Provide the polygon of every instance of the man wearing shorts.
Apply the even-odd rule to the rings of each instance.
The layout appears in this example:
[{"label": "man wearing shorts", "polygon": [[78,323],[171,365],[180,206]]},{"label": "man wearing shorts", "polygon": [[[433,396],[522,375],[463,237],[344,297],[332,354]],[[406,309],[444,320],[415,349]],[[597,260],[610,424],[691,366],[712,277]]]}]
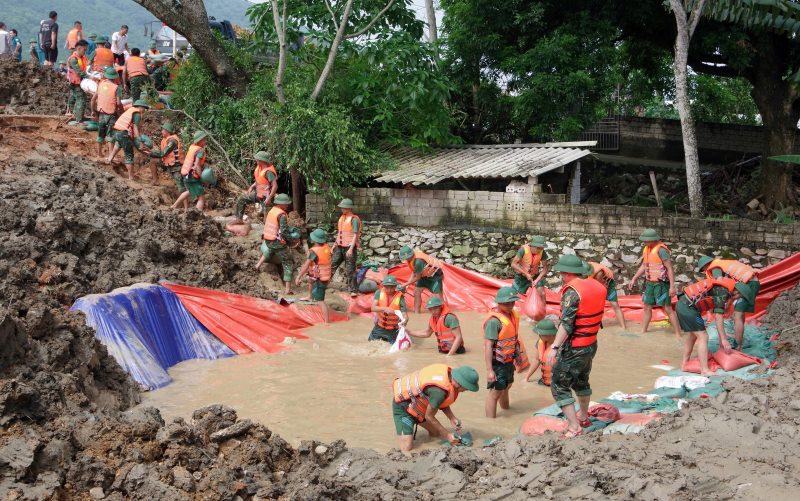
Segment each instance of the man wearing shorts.
[{"label": "man wearing shorts", "polygon": [[49,19],[41,21],[40,25],[39,42],[39,46],[42,50],[44,54],[44,65],[51,66],[56,64],[58,57],[58,50],[57,37],[58,35],[57,12],[51,11],[49,14]]},{"label": "man wearing shorts", "polygon": [[296,285],[300,287],[302,279],[307,273],[310,279],[309,290],[310,296],[310,300],[319,304],[323,315],[323,320],[326,325],[329,323],[329,309],[325,301],[327,287],[332,275],[331,263],[332,261],[332,253],[330,248],[327,243],[327,236],[325,230],[318,228],[311,232],[309,238],[314,245],[309,249],[306,260],[298,273],[296,280]]},{"label": "man wearing shorts", "polygon": [[443,264],[437,259],[417,249],[413,249],[409,246],[405,246],[400,249],[399,254],[400,260],[408,265],[411,272],[411,277],[399,287],[402,291],[411,284],[415,284],[414,295],[414,307],[415,313],[420,313],[422,305],[421,297],[422,295],[422,289],[427,289],[432,295],[443,299],[443,272],[442,268]]},{"label": "man wearing shorts", "polygon": [[639,239],[644,243],[643,254],[643,262],[628,285],[629,290],[633,289],[634,285],[643,274],[647,280],[642,298],[644,307],[642,317],[642,333],[646,333],[651,319],[653,306],[662,307],[665,313],[673,327],[676,337],[680,339],[680,328],[671,303],[672,299],[676,294],[674,271],[670,251],[662,241],[655,229],[645,229]]}]

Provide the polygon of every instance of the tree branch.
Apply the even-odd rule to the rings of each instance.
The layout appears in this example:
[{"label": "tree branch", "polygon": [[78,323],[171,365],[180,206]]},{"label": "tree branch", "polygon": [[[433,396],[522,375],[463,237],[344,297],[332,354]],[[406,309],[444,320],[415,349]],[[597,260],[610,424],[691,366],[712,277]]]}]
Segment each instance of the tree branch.
[{"label": "tree branch", "polygon": [[278,39],[279,47],[279,62],[274,84],[278,101],[282,104],[286,102],[283,84],[286,66],[286,54],[287,50],[286,41],[286,16],[288,0],[283,0],[282,15],[278,11],[278,0],[271,0],[273,15],[273,19]]},{"label": "tree branch", "polygon": [[330,14],[333,22],[334,27],[335,27],[337,31],[339,28],[339,24],[337,20],[334,12],[330,4],[329,0],[324,0],[326,7]]},{"label": "tree branch", "polygon": [[695,5],[692,11],[689,19],[688,34],[690,39],[691,39],[699,22],[702,15],[705,3],[705,0],[699,0]]},{"label": "tree branch", "polygon": [[333,68],[338,50],[339,46],[345,37],[344,32],[346,28],[352,8],[353,0],[347,0],[339,27],[329,50],[328,57],[310,97],[313,102],[317,99],[323,87]]},{"label": "tree branch", "polygon": [[371,21],[362,29],[354,33],[346,35],[344,38],[349,39],[358,37],[366,33],[377,22],[379,18],[383,16],[393,4],[395,0],[390,0],[381,11],[373,17]]}]

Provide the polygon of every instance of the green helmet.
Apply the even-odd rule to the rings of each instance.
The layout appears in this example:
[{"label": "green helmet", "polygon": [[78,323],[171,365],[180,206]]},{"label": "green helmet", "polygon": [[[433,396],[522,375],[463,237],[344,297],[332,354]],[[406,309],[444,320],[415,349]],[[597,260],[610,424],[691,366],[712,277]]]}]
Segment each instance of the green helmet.
[{"label": "green helmet", "polygon": [[326,243],[327,239],[327,235],[324,229],[318,228],[313,230],[309,236],[310,240],[315,243],[322,244]]},{"label": "green helmet", "polygon": [[338,205],[339,208],[343,208],[352,209],[354,208],[354,204],[352,200],[348,198],[344,198]]},{"label": "green helmet", "polygon": [[702,256],[698,259],[698,263],[697,270],[699,271],[703,271],[713,260],[713,258],[706,256]]},{"label": "green helmet", "polygon": [[108,37],[104,35],[100,35],[99,37],[98,35],[96,42],[101,44],[109,42],[108,41]]},{"label": "green helmet", "polygon": [[150,105],[145,101],[141,99],[137,100],[133,103],[133,106],[137,107],[150,108]]},{"label": "green helmet", "polygon": [[263,151],[258,151],[254,156],[255,160],[266,162],[270,162],[271,160],[267,152]]},{"label": "green helmet", "polygon": [[32,39],[28,42],[32,44],[34,43],[36,43],[38,42],[34,39]]},{"label": "green helmet", "polygon": [[655,229],[649,228],[643,231],[639,239],[646,242],[651,241],[659,241],[660,237]]},{"label": "green helmet", "polygon": [[461,386],[468,391],[477,392],[479,388],[479,376],[476,370],[469,366],[461,366],[463,367],[458,367],[451,370],[451,377]]},{"label": "green helmet", "polygon": [[743,298],[750,303],[754,304],[756,295],[754,290],[749,283],[736,282],[735,289],[740,292]]},{"label": "green helmet", "polygon": [[204,139],[209,135],[206,131],[199,130],[201,131],[196,131],[193,136],[192,143],[197,143]]},{"label": "green helmet", "polygon": [[93,39],[98,37],[97,36],[95,33],[91,33],[88,37],[89,39]]},{"label": "green helmet", "polygon": [[403,246],[399,251],[399,258],[403,261],[407,261],[413,257],[414,255],[414,250],[409,246]]},{"label": "green helmet", "polygon": [[495,302],[499,304],[506,303],[512,303],[521,300],[516,291],[513,287],[501,287],[498,291],[495,297]]},{"label": "green helmet", "polygon": [[151,41],[149,45],[149,48],[153,49],[156,48],[157,45],[155,41]]},{"label": "green helmet", "polygon": [[566,254],[568,255],[563,255],[559,258],[558,262],[554,268],[554,271],[582,275],[586,274],[586,269],[585,264],[577,255]]},{"label": "green helmet", "polygon": [[534,332],[540,336],[555,336],[557,333],[557,329],[552,319],[545,318],[537,323],[533,330]]},{"label": "green helmet", "polygon": [[175,129],[174,125],[170,122],[165,122],[161,127],[162,129],[167,131],[171,133],[175,133]]},{"label": "green helmet", "polygon": [[115,79],[119,76],[116,70],[112,67],[106,67],[104,71],[104,77],[108,79]]},{"label": "green helmet", "polygon": [[274,200],[274,204],[279,205],[288,205],[292,203],[292,199],[286,194],[280,193],[281,194],[277,194]]},{"label": "green helmet", "polygon": [[430,309],[443,306],[442,300],[437,296],[431,296],[427,301],[425,305],[426,309]]},{"label": "green helmet", "polygon": [[546,243],[545,238],[542,236],[533,236],[530,241],[530,245],[534,247],[541,248],[545,247]]},{"label": "green helmet", "polygon": [[381,284],[384,286],[394,286],[394,287],[398,286],[397,278],[392,275],[388,275],[382,280]]}]

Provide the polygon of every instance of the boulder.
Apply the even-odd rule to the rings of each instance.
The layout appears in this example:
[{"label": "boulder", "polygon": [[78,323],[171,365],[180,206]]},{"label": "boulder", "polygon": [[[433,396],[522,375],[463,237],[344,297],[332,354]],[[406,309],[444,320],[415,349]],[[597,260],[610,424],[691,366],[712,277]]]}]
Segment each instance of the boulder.
[{"label": "boulder", "polygon": [[776,249],[772,249],[774,250],[770,250],[767,254],[767,257],[777,259],[782,259],[786,258],[786,253],[784,250]]},{"label": "boulder", "polygon": [[466,245],[455,245],[451,248],[450,253],[455,257],[461,257],[468,256],[472,253],[473,249],[471,246],[464,244]]},{"label": "boulder", "polygon": [[591,243],[588,239],[585,239],[578,241],[573,247],[574,250],[588,250],[592,248]]},{"label": "boulder", "polygon": [[754,252],[750,249],[746,247],[742,247],[740,250],[740,253],[745,256],[750,257],[754,256]]},{"label": "boulder", "polygon": [[372,249],[377,249],[385,246],[385,242],[383,238],[379,237],[374,237],[370,239],[368,243],[368,247]]},{"label": "boulder", "polygon": [[624,254],[624,252],[621,256],[621,260],[625,263],[629,264],[633,264],[636,263],[639,258],[637,255],[633,254]]},{"label": "boulder", "polygon": [[574,255],[576,254],[574,249],[568,246],[563,246],[562,250],[562,254],[565,255]]}]

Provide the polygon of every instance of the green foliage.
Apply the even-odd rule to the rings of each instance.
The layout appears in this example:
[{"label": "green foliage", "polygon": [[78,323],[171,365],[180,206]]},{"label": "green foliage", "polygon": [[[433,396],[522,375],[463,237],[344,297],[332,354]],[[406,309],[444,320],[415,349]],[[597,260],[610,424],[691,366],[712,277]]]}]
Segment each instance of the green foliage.
[{"label": "green foliage", "polygon": [[800,165],[800,155],[780,155],[776,156],[769,157],[769,160],[772,160],[787,163],[793,164]]},{"label": "green foliage", "polygon": [[778,224],[793,224],[797,221],[794,216],[794,209],[791,207],[786,207],[782,204],[779,204],[779,208],[775,209],[772,211],[775,215],[774,222]]}]

